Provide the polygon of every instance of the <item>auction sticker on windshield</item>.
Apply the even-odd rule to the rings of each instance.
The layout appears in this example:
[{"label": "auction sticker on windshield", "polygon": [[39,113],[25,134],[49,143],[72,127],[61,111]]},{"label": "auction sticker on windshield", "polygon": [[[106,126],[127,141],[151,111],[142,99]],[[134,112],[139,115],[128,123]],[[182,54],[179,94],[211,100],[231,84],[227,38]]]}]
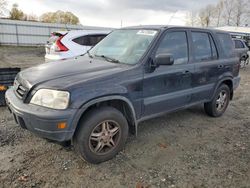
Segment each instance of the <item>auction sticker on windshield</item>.
[{"label": "auction sticker on windshield", "polygon": [[150,30],[140,30],[136,33],[139,35],[145,35],[154,36],[157,32],[158,31]]}]

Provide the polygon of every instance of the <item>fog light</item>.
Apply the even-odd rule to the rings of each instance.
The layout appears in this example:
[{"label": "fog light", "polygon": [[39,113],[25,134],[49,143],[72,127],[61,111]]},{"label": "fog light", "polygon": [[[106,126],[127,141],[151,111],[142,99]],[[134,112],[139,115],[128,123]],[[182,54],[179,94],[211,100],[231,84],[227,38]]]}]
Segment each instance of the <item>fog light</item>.
[{"label": "fog light", "polygon": [[65,129],[67,127],[67,123],[65,122],[61,122],[57,124],[57,128],[60,129]]},{"label": "fog light", "polygon": [[7,89],[7,87],[3,85],[0,85],[0,91],[6,91]]}]

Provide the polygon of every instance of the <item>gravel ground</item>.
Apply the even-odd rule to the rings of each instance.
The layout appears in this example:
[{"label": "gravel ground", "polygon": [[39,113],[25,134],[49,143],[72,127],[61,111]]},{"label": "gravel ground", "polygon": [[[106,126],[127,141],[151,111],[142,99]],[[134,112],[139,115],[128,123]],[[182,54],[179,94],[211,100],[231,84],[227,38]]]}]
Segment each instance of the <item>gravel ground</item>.
[{"label": "gravel ground", "polygon": [[[15,124],[12,117],[5,107],[0,108],[0,187],[102,187],[106,188],[119,187],[151,188],[156,187],[188,187],[192,188],[203,187],[227,187],[245,188],[250,187],[250,76],[250,67],[241,70],[242,80],[234,98],[224,116],[220,118],[211,118],[205,115],[202,106],[198,106],[144,122],[140,124],[138,138],[130,137],[125,149],[112,160],[98,165],[92,165],[80,160],[71,147],[65,147],[39,138]],[[43,48],[12,48],[0,47],[0,66],[10,65],[26,67],[43,62]]]},{"label": "gravel ground", "polygon": [[43,63],[44,63],[45,59],[44,58],[45,52],[45,48],[43,47],[12,47],[8,46],[2,47],[4,46],[0,46],[0,68],[11,67],[17,67],[26,68],[37,65]]}]

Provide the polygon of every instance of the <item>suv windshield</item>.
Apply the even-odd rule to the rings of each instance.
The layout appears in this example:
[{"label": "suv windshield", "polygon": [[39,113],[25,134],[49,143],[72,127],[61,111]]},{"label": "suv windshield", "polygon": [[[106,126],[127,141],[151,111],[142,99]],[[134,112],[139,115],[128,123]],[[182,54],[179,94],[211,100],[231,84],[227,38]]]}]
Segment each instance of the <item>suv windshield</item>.
[{"label": "suv windshield", "polygon": [[135,29],[127,30],[129,29],[125,29],[123,30],[117,30],[111,33],[93,48],[89,51],[89,55],[91,55],[91,57],[95,57],[102,58],[108,61],[114,62],[115,63],[136,64],[146,51],[154,38],[156,36],[157,32],[156,30],[143,30]]}]

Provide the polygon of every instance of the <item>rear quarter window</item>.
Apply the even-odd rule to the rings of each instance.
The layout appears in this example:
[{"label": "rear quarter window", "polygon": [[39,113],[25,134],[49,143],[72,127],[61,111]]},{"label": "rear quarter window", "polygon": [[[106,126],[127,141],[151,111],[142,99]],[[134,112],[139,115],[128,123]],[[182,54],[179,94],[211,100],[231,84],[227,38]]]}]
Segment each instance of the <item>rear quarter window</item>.
[{"label": "rear quarter window", "polygon": [[73,43],[74,42],[80,45],[87,46],[93,46],[100,42],[105,36],[106,38],[106,35],[101,34],[99,35],[89,35],[83,36],[73,39]]},{"label": "rear quarter window", "polygon": [[218,38],[221,44],[222,50],[223,48],[224,54],[228,57],[233,56],[234,52],[234,44],[230,35],[226,33],[217,33]]},{"label": "rear quarter window", "polygon": [[240,48],[244,48],[244,46],[243,42],[242,42],[238,40],[234,40],[235,44],[235,48],[237,49]]}]

